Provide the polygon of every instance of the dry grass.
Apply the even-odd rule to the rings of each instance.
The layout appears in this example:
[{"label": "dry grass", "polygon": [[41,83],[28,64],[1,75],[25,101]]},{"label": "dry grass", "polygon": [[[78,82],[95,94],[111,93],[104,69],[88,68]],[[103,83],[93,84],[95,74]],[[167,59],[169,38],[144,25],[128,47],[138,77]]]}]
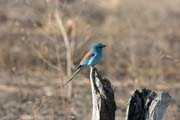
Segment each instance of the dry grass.
[{"label": "dry grass", "polygon": [[61,18],[71,44],[73,61],[72,70],[76,67],[84,53],[89,49],[91,43],[95,41],[101,41],[108,45],[104,53],[104,58],[102,62],[98,67],[105,76],[112,80],[112,84],[116,87],[116,95],[118,108],[116,116],[118,120],[124,118],[127,100],[131,93],[134,89],[146,87],[157,90],[165,90],[169,92],[173,98],[173,101],[169,108],[164,120],[178,120],[180,117],[178,113],[180,112],[180,78],[179,74],[180,68],[180,56],[179,52],[180,48],[180,25],[179,21],[180,17],[179,7],[180,3],[179,0],[161,0],[157,1],[135,0],[136,1],[126,0],[98,1],[76,0],[59,0],[58,4],[53,0],[46,1],[26,0],[18,0],[14,1],[8,0],[0,0],[0,68],[0,91],[5,94],[0,94],[0,118],[5,120],[16,119],[30,120],[33,119],[41,120],[64,119],[75,119],[79,120],[84,119],[85,115],[89,120],[91,116],[91,103],[90,84],[87,78],[88,74],[88,70],[84,72],[85,76],[81,74],[73,83],[73,95],[71,100],[65,100],[65,91],[61,86],[66,78],[67,70],[66,47],[54,15],[56,8],[58,8],[58,12]]}]

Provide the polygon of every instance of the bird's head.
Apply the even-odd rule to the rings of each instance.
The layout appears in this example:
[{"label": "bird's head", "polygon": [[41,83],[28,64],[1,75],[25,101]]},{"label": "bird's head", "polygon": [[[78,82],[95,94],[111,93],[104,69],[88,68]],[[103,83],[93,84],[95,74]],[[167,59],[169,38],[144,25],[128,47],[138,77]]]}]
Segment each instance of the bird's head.
[{"label": "bird's head", "polygon": [[93,50],[98,51],[102,51],[103,48],[107,46],[101,43],[97,42],[93,44],[91,48]]}]

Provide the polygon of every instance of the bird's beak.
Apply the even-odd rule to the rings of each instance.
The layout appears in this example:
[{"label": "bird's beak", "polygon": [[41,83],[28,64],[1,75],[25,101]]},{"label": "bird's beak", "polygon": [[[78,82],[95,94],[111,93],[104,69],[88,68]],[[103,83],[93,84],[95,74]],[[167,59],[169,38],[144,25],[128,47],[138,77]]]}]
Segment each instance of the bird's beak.
[{"label": "bird's beak", "polygon": [[106,47],[106,45],[102,44],[102,48]]}]

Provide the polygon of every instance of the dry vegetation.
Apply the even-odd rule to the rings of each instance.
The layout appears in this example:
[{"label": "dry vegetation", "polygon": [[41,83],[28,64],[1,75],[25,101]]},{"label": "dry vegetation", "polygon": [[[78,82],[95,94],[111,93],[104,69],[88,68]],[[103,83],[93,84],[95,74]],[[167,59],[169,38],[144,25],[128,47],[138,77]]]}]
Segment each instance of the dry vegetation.
[{"label": "dry vegetation", "polygon": [[90,44],[94,41],[101,41],[108,46],[105,51],[103,60],[101,64],[97,66],[105,76],[110,79],[116,90],[116,99],[118,108],[116,114],[117,120],[123,120],[125,116],[126,102],[134,89],[146,87],[151,89],[168,91],[171,95],[173,100],[166,113],[164,120],[180,120],[180,53],[180,0],[153,0],[149,1],[145,0],[95,0],[25,0],[0,0],[0,92],[0,120],[90,120],[91,116],[91,102],[90,83],[88,79],[88,70],[86,70],[74,80],[72,98],[68,100],[65,98],[66,90],[60,86],[67,78],[67,74],[66,47],[64,43],[64,39],[59,28],[56,17],[53,15],[57,12],[62,20],[71,44],[73,62],[72,69],[73,71],[83,55],[89,48]]}]

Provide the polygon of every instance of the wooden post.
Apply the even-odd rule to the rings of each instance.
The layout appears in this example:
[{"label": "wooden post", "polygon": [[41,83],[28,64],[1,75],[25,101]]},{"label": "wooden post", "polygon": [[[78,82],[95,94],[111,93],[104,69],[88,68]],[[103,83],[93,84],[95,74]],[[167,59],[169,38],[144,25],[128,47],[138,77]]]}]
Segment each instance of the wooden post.
[{"label": "wooden post", "polygon": [[116,104],[114,98],[114,91],[111,86],[111,84],[108,79],[102,78],[102,77],[99,73],[96,68],[92,67],[91,66],[90,75],[91,84],[92,96],[92,120],[115,120],[115,116]]},{"label": "wooden post", "polygon": [[136,90],[132,96],[129,100],[129,101],[126,114],[126,120],[162,120],[163,114],[168,106],[171,100],[171,96],[168,93],[164,92],[155,92],[148,89],[142,89],[141,91],[137,90]]}]

